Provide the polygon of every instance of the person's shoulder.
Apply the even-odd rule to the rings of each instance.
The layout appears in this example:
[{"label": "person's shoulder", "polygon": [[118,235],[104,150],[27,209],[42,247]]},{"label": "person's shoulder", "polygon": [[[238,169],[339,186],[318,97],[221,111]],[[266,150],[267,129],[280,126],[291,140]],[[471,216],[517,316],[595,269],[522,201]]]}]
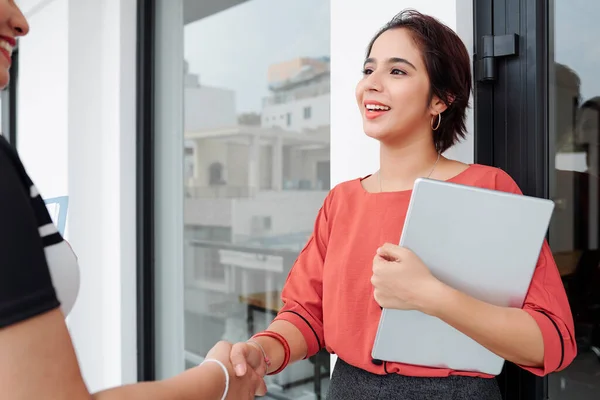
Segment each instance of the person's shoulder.
[{"label": "person's shoulder", "polygon": [[20,174],[19,167],[21,164],[15,149],[12,146],[1,134],[0,136],[0,166],[5,169],[8,168]]},{"label": "person's shoulder", "polygon": [[19,156],[15,148],[8,142],[4,136],[0,135],[0,156],[3,162],[7,162],[11,164],[18,169],[22,168],[22,164],[20,160]]},{"label": "person's shoulder", "polygon": [[329,193],[329,197],[333,200],[333,199],[346,198],[349,196],[353,196],[366,192],[362,185],[362,181],[371,175],[363,177],[359,177],[352,179],[343,181],[334,185]]},{"label": "person's shoulder", "polygon": [[346,180],[335,184],[329,191],[325,201],[325,207],[331,209],[335,210],[343,205],[347,206],[351,203],[353,198],[361,197],[359,195],[364,192],[361,182],[364,178],[354,178],[356,179]]},{"label": "person's shoulder", "polygon": [[5,138],[4,136],[0,135],[0,157],[2,157],[2,160],[11,160],[13,156],[12,153],[13,153],[13,149],[12,147]]},{"label": "person's shoulder", "polygon": [[14,148],[3,135],[0,134],[0,153],[4,154],[10,157],[12,157],[16,154],[16,150]]},{"label": "person's shoulder", "polygon": [[31,184],[31,181],[28,176],[26,171],[16,150],[1,134],[0,137],[0,167],[4,169],[9,169],[12,173],[16,173],[16,174],[23,185],[27,186]]},{"label": "person's shoulder", "polygon": [[336,184],[330,191],[332,193],[356,193],[359,188],[362,189],[361,181],[366,178],[355,178],[350,180],[346,180]]},{"label": "person's shoulder", "polygon": [[474,164],[470,166],[471,173],[470,178],[471,182],[473,185],[496,190],[513,193],[522,194],[521,190],[515,181],[507,172],[500,168],[481,164]]}]

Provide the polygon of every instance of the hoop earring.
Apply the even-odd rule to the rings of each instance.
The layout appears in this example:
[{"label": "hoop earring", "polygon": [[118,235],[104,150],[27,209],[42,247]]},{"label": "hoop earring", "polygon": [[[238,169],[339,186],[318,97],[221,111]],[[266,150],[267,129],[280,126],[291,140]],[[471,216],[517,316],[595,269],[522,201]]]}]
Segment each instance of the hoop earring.
[{"label": "hoop earring", "polygon": [[435,117],[432,118],[430,122],[431,127],[432,131],[436,131],[440,126],[441,122],[441,113],[437,115],[437,125],[435,127],[433,126],[434,120]]}]

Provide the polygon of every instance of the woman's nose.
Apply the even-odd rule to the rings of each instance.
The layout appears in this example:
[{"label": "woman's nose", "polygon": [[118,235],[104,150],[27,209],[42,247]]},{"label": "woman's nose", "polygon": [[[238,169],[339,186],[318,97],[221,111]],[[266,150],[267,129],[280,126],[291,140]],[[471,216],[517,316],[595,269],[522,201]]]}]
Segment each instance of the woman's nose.
[{"label": "woman's nose", "polygon": [[381,83],[379,78],[373,71],[367,78],[366,83],[365,90],[370,91],[381,91]]},{"label": "woman's nose", "polygon": [[24,36],[28,34],[29,30],[29,25],[26,19],[19,8],[15,4],[8,22],[10,26],[14,33],[15,37]]}]

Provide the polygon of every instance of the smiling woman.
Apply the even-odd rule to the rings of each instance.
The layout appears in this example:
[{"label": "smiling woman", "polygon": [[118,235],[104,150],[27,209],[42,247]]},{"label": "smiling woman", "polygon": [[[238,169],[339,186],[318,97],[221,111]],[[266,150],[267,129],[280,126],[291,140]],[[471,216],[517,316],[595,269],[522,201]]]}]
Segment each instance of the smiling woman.
[{"label": "smiling woman", "polygon": [[[384,70],[386,78],[390,80],[403,80],[408,82],[391,86],[386,94],[390,97],[387,101],[402,102],[404,108],[389,123],[388,128],[365,125],[364,129],[367,135],[380,135],[392,126],[402,126],[408,131],[412,131],[417,120],[408,120],[423,112],[423,105],[427,105],[430,118],[430,127],[435,128],[434,140],[436,148],[441,154],[466,135],[465,116],[471,90],[470,58],[464,45],[452,30],[440,24],[440,29],[430,29],[431,25],[436,22],[432,17],[405,12],[394,18],[379,31],[369,43],[363,72],[365,77],[357,87],[357,99],[365,104],[373,103],[381,95],[365,89],[369,85],[384,85],[377,77],[366,78],[376,72]],[[419,93],[420,98],[405,98]],[[453,58],[443,60],[441,55]],[[416,110],[407,109],[408,104]],[[396,55],[388,54],[391,49]],[[367,119],[373,119],[367,114]]]},{"label": "smiling woman", "polygon": [[427,365],[411,365],[372,359],[371,354],[382,307],[423,312],[439,318],[498,355],[539,376],[565,368],[576,354],[570,310],[558,272],[547,243],[543,246],[523,308],[497,307],[475,299],[438,281],[415,253],[392,244],[399,242],[414,182],[417,178],[424,177],[518,194],[520,190],[512,178],[500,169],[476,164],[470,166],[441,155],[466,135],[465,121],[471,87],[470,61],[466,48],[456,33],[432,17],[413,11],[405,11],[395,17],[378,32],[368,45],[363,74],[356,87],[356,96],[365,134],[380,143],[380,169],[376,174],[343,182],[331,190],[318,213],[313,231],[292,268],[281,294],[283,305],[270,326],[247,341],[233,345],[231,358],[239,375],[250,369],[260,373],[277,374],[293,363],[314,355],[324,348],[339,357],[331,380],[328,399],[458,399],[498,400],[502,397],[494,377],[479,371],[461,371]]}]

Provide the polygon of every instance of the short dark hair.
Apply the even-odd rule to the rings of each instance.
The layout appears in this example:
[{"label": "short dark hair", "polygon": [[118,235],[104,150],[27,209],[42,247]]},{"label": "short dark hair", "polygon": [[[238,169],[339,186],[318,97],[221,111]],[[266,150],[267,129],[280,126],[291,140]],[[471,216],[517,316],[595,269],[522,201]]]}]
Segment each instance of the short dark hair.
[{"label": "short dark hair", "polygon": [[411,9],[407,9],[398,14],[378,31],[369,44],[367,50],[367,57],[369,57],[374,43],[387,30],[403,28],[408,29],[422,53],[430,83],[429,103],[434,95],[441,99],[447,105],[447,109],[443,112],[440,126],[434,133],[434,142],[439,152],[444,152],[466,136],[466,111],[469,106],[469,98],[471,93],[472,81],[470,60],[468,52],[463,42],[454,31],[433,17],[423,14]]}]

